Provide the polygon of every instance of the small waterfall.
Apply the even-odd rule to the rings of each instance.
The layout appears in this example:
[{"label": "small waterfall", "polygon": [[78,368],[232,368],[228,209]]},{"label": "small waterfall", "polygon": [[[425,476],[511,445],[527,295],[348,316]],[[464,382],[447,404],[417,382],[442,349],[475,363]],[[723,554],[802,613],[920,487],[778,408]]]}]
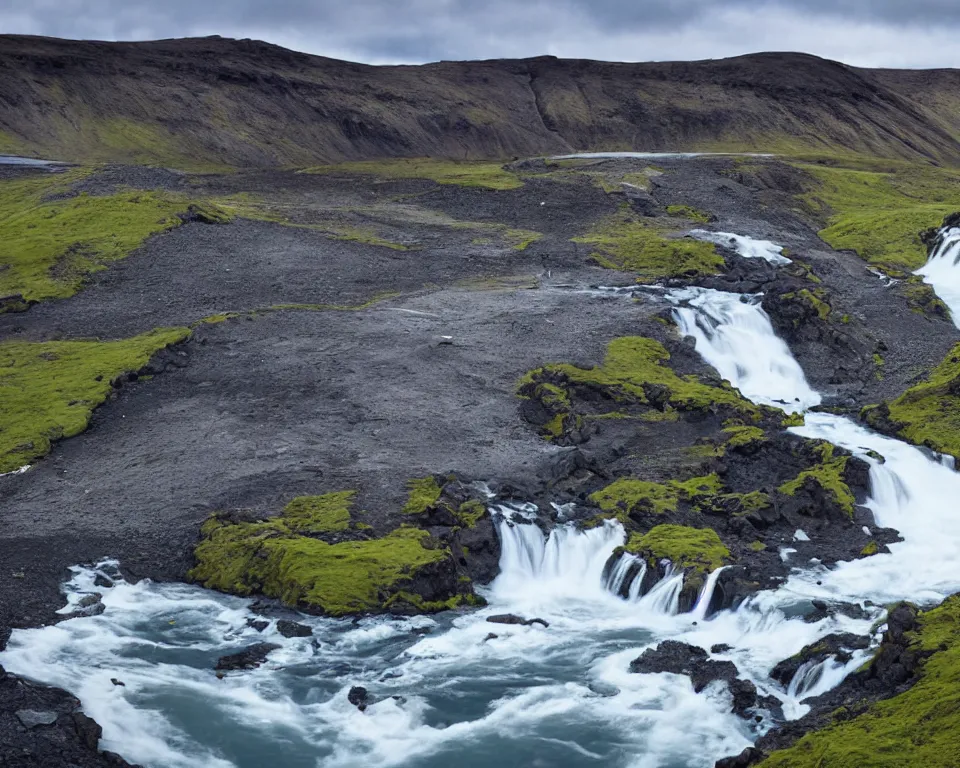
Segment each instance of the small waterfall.
[{"label": "small waterfall", "polygon": [[930,255],[926,264],[914,273],[923,278],[926,283],[932,286],[939,297],[948,306],[955,324],[960,328],[960,227],[942,228],[937,238],[937,244]]},{"label": "small waterfall", "polygon": [[709,576],[705,584],[691,613],[693,619],[698,621],[706,618],[708,613],[711,602],[720,576],[726,566],[715,569]]},{"label": "small waterfall", "polygon": [[623,598],[626,589],[626,598],[634,602],[639,594],[646,571],[646,562],[640,557],[624,551],[605,577],[604,587],[610,592]]},{"label": "small waterfall", "polygon": [[679,600],[684,581],[684,575],[683,571],[676,572],[672,564],[667,566],[666,575],[646,594],[638,602],[646,611],[673,616],[679,614]]},{"label": "small waterfall", "polygon": [[809,386],[802,370],[785,343],[774,334],[769,317],[758,304],[759,296],[748,297],[702,288],[688,288],[668,292],[665,297],[675,305],[674,315],[681,334],[695,338],[697,352],[746,397],[755,403],[773,406],[788,412],[801,412],[821,402],[820,395]]},{"label": "small waterfall", "polygon": [[698,240],[709,242],[731,249],[744,258],[759,258],[776,265],[791,264],[791,260],[782,255],[783,247],[770,241],[762,240],[727,232],[712,232],[700,229],[689,231],[688,235]]},{"label": "small waterfall", "polygon": [[831,656],[821,661],[807,661],[798,668],[790,682],[787,693],[792,698],[801,699],[809,696],[803,696],[818,684],[824,673],[825,668],[835,657]]}]

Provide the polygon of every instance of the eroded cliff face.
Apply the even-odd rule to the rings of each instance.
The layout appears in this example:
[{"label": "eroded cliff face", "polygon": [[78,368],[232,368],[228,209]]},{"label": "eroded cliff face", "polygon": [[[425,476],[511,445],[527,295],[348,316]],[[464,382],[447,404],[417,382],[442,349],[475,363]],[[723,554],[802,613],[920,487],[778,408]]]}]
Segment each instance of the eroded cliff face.
[{"label": "eroded cliff face", "polygon": [[952,82],[940,73],[905,75],[901,72],[860,70],[802,54],[759,54],[718,61],[626,64],[551,58],[436,63],[419,66],[373,67],[302,54],[257,41],[210,38],[134,43],[82,42],[6,35],[0,43],[0,150],[69,160],[147,163],[196,168],[305,165],[387,157],[507,158],[576,150],[737,150],[777,152],[859,152],[892,158],[952,161],[960,157],[951,102],[939,96]]}]

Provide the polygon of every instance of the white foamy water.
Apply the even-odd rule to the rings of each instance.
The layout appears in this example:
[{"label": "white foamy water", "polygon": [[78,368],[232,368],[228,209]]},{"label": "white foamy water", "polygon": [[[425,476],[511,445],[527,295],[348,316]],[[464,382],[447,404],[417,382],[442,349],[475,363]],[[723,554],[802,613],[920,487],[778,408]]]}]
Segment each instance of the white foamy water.
[{"label": "white foamy water", "polygon": [[922,276],[925,282],[933,287],[938,296],[948,307],[955,324],[960,328],[960,227],[943,228],[939,235],[939,243],[930,255],[926,264],[914,273]]},{"label": "white foamy water", "polygon": [[790,264],[791,260],[783,255],[783,247],[773,242],[727,232],[715,232],[699,229],[694,229],[687,234],[698,240],[709,242],[729,248],[745,258],[758,258],[777,265]]},{"label": "white foamy water", "polygon": [[[839,615],[811,624],[801,618],[813,599],[880,604],[903,598],[932,602],[960,589],[960,519],[951,511],[960,491],[960,474],[909,445],[874,434],[842,417],[810,413],[797,434],[829,440],[870,461],[871,497],[868,503],[880,525],[898,528],[904,539],[884,554],[831,567],[802,562],[780,588],[755,594],[735,610],[706,615],[720,572],[710,575],[691,613],[678,613],[684,574],[663,563],[667,575],[646,595],[639,594],[645,568],[627,555],[610,562],[626,535],[617,521],[584,532],[562,524],[546,534],[537,525],[534,505],[494,506],[502,543],[501,574],[484,592],[491,605],[481,610],[410,619],[372,618],[354,622],[304,617],[314,638],[282,639],[272,621],[262,635],[249,626],[249,602],[185,585],[117,582],[110,587],[95,587],[96,569],[77,569],[66,590],[71,607],[89,592],[101,591],[106,611],[97,617],[71,619],[56,626],[14,632],[0,662],[11,671],[70,689],[104,728],[103,746],[151,768],[290,766],[392,766],[438,768],[454,762],[467,768],[504,765],[571,766],[605,765],[629,768],[709,768],[717,758],[740,752],[769,725],[735,718],[726,686],[716,682],[697,695],[685,675],[629,673],[630,661],[668,637],[705,648],[724,643],[731,649],[714,657],[734,661],[741,675],[781,701],[787,718],[804,713],[804,699],[832,688],[867,657],[862,651],[844,665],[830,659],[804,667],[786,690],[768,678],[773,665],[832,631],[866,634],[882,609],[866,606],[868,619],[855,620]],[[681,326],[695,338],[698,352],[752,400],[798,411],[820,401],[755,300],[699,290],[671,293]],[[280,644],[261,669],[215,677],[215,658],[260,641]],[[347,693],[352,685],[364,685],[378,701],[363,712],[348,704]],[[542,620],[550,626],[489,623],[487,617],[505,612]],[[105,563],[98,570],[115,579],[115,564]]]}]

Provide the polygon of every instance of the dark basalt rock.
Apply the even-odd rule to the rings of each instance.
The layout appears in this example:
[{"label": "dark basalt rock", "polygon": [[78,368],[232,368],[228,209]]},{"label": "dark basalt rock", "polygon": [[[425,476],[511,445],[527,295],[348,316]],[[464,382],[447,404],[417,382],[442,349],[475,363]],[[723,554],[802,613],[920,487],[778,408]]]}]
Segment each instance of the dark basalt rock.
[{"label": "dark basalt rock", "polygon": [[870,638],[847,633],[829,635],[816,642],[805,647],[798,653],[793,656],[778,663],[774,668],[771,674],[772,678],[784,686],[788,686],[796,674],[799,668],[808,662],[820,662],[832,656],[844,663],[850,660],[852,651],[866,649],[870,644]]},{"label": "dark basalt rock", "polygon": [[279,620],[277,623],[277,630],[284,638],[303,637],[308,637],[313,635],[313,630],[308,626],[287,620]]},{"label": "dark basalt rock", "polygon": [[219,671],[229,671],[253,669],[261,665],[266,659],[269,653],[281,647],[280,645],[269,643],[257,643],[237,653],[223,656],[216,661],[215,669]]},{"label": "dark basalt rock", "polygon": [[545,628],[549,628],[549,623],[541,618],[526,619],[512,614],[504,614],[487,617],[487,622],[491,623],[507,625],[515,625],[530,626],[534,624],[540,624]]},{"label": "dark basalt rock", "polygon": [[752,682],[738,678],[738,669],[732,662],[710,660],[707,652],[700,648],[676,641],[669,640],[660,643],[656,648],[647,650],[630,664],[630,671],[634,673],[670,673],[687,675],[691,680],[695,692],[700,692],[716,680],[726,683],[733,697],[733,710],[739,717],[749,717],[751,710],[761,707],[777,709],[779,705],[773,700],[759,697],[755,686]]},{"label": "dark basalt rock", "polygon": [[348,693],[348,702],[358,708],[361,712],[366,710],[366,708],[374,702],[367,689],[361,686],[353,686]]}]

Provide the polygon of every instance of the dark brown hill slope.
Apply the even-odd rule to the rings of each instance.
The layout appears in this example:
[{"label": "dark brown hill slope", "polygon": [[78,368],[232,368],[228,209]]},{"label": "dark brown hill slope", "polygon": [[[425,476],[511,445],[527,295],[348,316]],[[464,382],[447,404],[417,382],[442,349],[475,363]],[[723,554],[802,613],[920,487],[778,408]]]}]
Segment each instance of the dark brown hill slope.
[{"label": "dark brown hill slope", "polygon": [[131,43],[83,42],[5,35],[0,38],[0,149],[77,161],[118,161],[186,165],[298,165],[392,156],[442,156],[456,158],[495,158],[583,149],[809,151],[853,151],[885,157],[960,163],[960,104],[952,98],[957,73],[867,71],[801,54],[761,54],[716,61],[626,64],[547,58],[375,67],[310,56],[256,41],[213,38]]}]

